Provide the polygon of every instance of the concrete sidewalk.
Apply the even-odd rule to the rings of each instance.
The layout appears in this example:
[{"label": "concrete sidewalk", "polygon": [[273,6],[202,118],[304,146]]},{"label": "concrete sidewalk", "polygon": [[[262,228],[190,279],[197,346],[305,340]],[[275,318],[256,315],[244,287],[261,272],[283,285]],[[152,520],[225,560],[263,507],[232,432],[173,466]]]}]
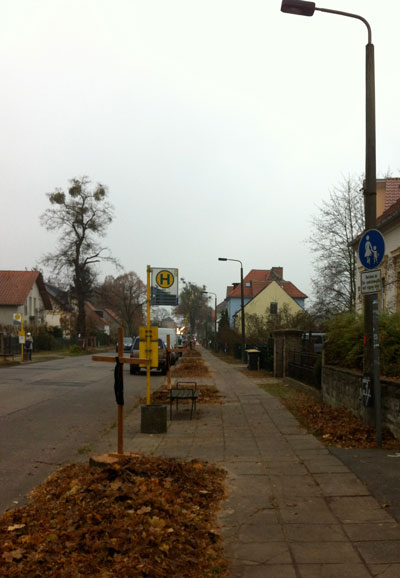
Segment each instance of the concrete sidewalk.
[{"label": "concrete sidewalk", "polygon": [[[214,462],[228,471],[228,499],[223,503],[220,517],[225,543],[226,554],[231,565],[230,577],[236,578],[365,578],[373,576],[396,578],[400,577],[400,528],[398,523],[381,507],[362,482],[338,459],[314,437],[305,431],[279,401],[258,387],[237,369],[202,349],[202,355],[213,376],[197,382],[216,385],[224,397],[224,405],[199,405],[196,416],[190,422],[187,411],[180,409],[180,418],[168,422],[168,433],[156,435],[140,434],[140,408],[125,419],[125,451],[141,451],[149,454],[187,459],[196,458]],[[101,450],[115,451],[111,446]]]}]

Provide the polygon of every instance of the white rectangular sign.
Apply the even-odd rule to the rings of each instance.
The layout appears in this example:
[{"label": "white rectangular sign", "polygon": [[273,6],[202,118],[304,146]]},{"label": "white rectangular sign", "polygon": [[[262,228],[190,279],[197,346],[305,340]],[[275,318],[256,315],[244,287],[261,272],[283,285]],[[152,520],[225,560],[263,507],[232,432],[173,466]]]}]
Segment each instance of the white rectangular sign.
[{"label": "white rectangular sign", "polygon": [[366,294],[373,294],[378,293],[382,291],[382,287],[381,270],[374,270],[372,271],[367,271],[361,272],[361,294],[365,295]]},{"label": "white rectangular sign", "polygon": [[165,305],[176,306],[178,303],[178,269],[172,268],[153,268],[151,270],[151,305]]}]

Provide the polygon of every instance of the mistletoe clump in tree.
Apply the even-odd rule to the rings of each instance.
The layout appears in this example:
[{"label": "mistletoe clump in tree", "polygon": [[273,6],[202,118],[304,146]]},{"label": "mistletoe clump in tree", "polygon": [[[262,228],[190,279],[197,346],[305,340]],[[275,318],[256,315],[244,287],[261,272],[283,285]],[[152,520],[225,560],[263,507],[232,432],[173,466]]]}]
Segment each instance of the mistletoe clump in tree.
[{"label": "mistletoe clump in tree", "polygon": [[67,275],[72,281],[71,289],[77,300],[78,306],[77,331],[82,337],[86,336],[85,302],[91,295],[96,277],[93,265],[102,261],[108,261],[117,262],[107,252],[107,248],[101,246],[97,239],[104,237],[107,228],[113,219],[113,207],[107,201],[107,188],[99,183],[94,190],[89,190],[90,180],[86,177],[72,179],[67,193],[58,188],[52,193],[46,194],[52,206],[40,216],[41,223],[47,230],[59,232],[58,244],[55,252],[44,256],[43,263],[51,268],[56,276]]}]

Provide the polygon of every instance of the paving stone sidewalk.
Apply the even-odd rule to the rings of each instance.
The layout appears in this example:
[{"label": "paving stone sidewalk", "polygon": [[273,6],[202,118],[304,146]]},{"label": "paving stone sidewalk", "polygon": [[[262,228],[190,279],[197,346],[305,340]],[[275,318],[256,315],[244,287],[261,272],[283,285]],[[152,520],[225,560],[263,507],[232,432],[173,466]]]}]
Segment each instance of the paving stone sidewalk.
[{"label": "paving stone sidewalk", "polygon": [[197,458],[217,463],[228,471],[228,498],[222,505],[220,518],[227,556],[231,566],[230,578],[364,578],[371,577],[400,578],[400,526],[373,498],[364,484],[339,460],[313,436],[307,433],[277,399],[262,390],[234,366],[228,365],[202,348],[202,356],[213,376],[198,382],[216,385],[225,399],[222,405],[199,405],[193,420],[189,420],[189,412],[182,409],[169,421],[167,434],[149,435],[140,433],[140,411],[136,409],[125,421],[125,451],[141,451],[149,454],[187,459]]}]

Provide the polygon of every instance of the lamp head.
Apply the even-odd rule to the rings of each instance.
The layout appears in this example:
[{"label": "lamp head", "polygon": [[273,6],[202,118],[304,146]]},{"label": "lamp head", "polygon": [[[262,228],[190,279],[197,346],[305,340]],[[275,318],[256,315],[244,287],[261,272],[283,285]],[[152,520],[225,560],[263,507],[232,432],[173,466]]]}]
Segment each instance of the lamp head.
[{"label": "lamp head", "polygon": [[297,15],[312,16],[315,10],[315,3],[313,2],[302,0],[282,0],[281,11],[285,13],[289,13]]},{"label": "lamp head", "polygon": [[220,261],[226,261],[229,259],[220,257],[217,259]]}]

